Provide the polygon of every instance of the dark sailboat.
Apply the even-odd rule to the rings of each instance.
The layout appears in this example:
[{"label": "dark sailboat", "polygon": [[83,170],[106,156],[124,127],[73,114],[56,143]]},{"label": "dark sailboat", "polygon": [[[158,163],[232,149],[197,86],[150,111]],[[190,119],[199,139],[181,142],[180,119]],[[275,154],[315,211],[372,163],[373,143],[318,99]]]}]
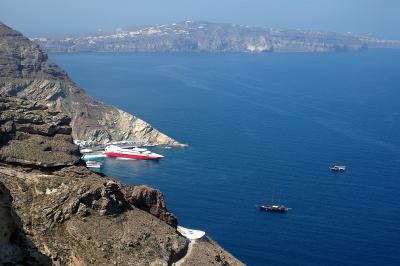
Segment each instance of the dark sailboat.
[{"label": "dark sailboat", "polygon": [[286,212],[290,210],[291,209],[282,204],[279,204],[279,200],[277,205],[273,204],[274,200],[273,197],[273,193],[272,196],[272,204],[266,204],[258,206],[259,209],[264,211],[271,212]]}]

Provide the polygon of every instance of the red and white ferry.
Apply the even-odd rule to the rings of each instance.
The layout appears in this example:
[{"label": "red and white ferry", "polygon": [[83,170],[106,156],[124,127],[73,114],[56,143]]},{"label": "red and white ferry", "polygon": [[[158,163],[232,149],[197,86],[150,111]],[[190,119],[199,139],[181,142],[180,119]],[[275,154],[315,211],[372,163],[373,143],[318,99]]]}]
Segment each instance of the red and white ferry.
[{"label": "red and white ferry", "polygon": [[141,148],[135,147],[131,149],[122,148],[115,145],[110,145],[105,148],[105,155],[112,157],[129,158],[133,159],[154,160],[160,159],[164,157],[165,156],[159,155],[161,154],[154,153],[144,148]]}]

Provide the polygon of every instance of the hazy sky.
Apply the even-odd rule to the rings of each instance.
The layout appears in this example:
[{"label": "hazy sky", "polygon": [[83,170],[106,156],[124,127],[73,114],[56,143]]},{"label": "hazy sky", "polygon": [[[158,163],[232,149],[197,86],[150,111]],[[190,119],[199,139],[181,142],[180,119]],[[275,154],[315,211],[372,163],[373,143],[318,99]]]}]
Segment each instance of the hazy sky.
[{"label": "hazy sky", "polygon": [[94,31],[98,29],[109,29],[122,26],[152,24],[172,23],[190,19],[264,26],[282,28],[292,28],[313,29],[330,31],[366,33],[380,37],[395,38],[400,39],[400,0],[143,0],[139,1],[129,0],[0,0],[0,20],[29,36],[52,33],[80,33]]}]

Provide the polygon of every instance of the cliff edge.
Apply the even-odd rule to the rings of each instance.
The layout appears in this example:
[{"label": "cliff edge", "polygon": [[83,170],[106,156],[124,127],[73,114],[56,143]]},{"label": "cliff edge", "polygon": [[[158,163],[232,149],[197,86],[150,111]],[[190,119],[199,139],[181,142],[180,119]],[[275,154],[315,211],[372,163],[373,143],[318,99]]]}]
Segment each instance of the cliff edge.
[{"label": "cliff edge", "polygon": [[156,145],[185,146],[162,133],[144,121],[135,116],[114,107],[96,101],[90,97],[72,81],[64,71],[48,59],[47,55],[37,45],[14,30],[0,22],[0,94],[5,95],[22,97],[37,101],[41,101],[71,117],[72,135],[75,139],[90,140],[102,143],[123,140],[134,140]]},{"label": "cliff edge", "polygon": [[81,160],[78,148],[72,141],[70,119],[62,113],[40,103],[14,97],[0,97],[0,232],[3,236],[0,240],[0,264],[57,265],[174,265],[243,265],[238,260],[207,238],[191,245],[176,229],[178,223],[176,217],[167,210],[163,195],[159,190],[146,186],[128,186],[110,178],[89,171]]}]

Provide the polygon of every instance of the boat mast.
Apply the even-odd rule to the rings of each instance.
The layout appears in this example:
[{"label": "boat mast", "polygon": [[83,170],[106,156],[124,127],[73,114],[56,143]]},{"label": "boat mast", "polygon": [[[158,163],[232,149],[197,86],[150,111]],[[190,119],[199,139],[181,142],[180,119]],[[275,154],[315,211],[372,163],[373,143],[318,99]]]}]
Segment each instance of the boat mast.
[{"label": "boat mast", "polygon": [[280,205],[281,201],[282,194],[282,190],[279,191],[278,205]]},{"label": "boat mast", "polygon": [[275,190],[273,190],[272,195],[271,205],[275,205],[273,204],[274,202],[274,196]]}]

